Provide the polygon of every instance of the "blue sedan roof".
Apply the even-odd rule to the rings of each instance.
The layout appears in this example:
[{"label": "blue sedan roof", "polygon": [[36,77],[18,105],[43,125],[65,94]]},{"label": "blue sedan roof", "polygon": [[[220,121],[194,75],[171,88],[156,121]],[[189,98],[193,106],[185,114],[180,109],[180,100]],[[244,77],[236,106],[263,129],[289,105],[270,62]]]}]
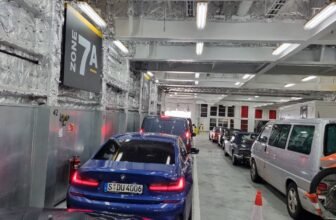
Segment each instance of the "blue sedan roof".
[{"label": "blue sedan roof", "polygon": [[115,135],[111,137],[119,140],[123,139],[140,140],[149,140],[158,141],[175,143],[178,139],[179,137],[174,135],[159,133],[149,133],[131,132],[133,133],[128,133]]}]

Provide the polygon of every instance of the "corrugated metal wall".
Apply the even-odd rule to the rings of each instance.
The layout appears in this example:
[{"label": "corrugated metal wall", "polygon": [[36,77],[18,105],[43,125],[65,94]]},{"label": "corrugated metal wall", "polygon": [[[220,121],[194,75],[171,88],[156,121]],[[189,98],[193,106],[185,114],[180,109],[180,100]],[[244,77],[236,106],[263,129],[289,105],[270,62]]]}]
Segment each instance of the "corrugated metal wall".
[{"label": "corrugated metal wall", "polygon": [[25,108],[17,106],[0,106],[0,180],[0,205],[9,207],[13,206],[17,206],[21,207],[29,204],[29,190],[31,186],[30,181],[30,174],[32,158],[31,158],[33,138],[34,118],[34,108],[30,107]]},{"label": "corrugated metal wall", "polygon": [[[74,155],[79,155],[83,163],[99,148],[101,144],[113,134],[125,132],[126,126],[129,131],[135,131],[139,122],[139,114],[135,112],[130,112],[128,123],[124,123],[126,115],[123,111],[107,112],[88,110],[79,110],[43,107],[21,106],[6,106],[2,105],[0,109],[0,131],[0,177],[3,181],[0,181],[0,207],[9,207],[42,206],[51,207],[61,201],[65,198],[68,185],[69,165],[68,160]],[[62,116],[69,115],[69,120],[63,124],[59,121]]]}]

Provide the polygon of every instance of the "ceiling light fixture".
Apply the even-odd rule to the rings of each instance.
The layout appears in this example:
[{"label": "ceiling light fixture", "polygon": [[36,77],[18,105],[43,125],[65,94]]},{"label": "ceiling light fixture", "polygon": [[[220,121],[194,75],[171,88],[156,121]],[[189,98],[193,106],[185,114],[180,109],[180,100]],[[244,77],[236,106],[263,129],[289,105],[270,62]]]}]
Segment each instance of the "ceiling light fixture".
[{"label": "ceiling light fixture", "polygon": [[159,80],[157,79],[156,78],[155,83],[159,83]]},{"label": "ceiling light fixture", "polygon": [[328,5],[328,6],[323,9],[306,23],[304,27],[305,30],[310,30],[316,27],[327,19],[331,16],[336,13],[336,2],[333,2]]},{"label": "ceiling light fixture", "polygon": [[254,96],[255,98],[259,98],[261,96]]},{"label": "ceiling light fixture", "polygon": [[78,6],[82,11],[84,13],[93,21],[99,26],[102,28],[106,28],[107,24],[106,23],[95,11],[90,5],[85,2],[78,2],[77,4]]},{"label": "ceiling light fixture", "polygon": [[197,55],[201,55],[203,52],[204,43],[203,42],[200,42],[196,43],[196,53]]},{"label": "ceiling light fixture", "polygon": [[195,78],[199,78],[200,77],[200,73],[195,73]]},{"label": "ceiling light fixture", "polygon": [[298,100],[302,100],[304,98],[300,97],[291,97],[291,100],[296,100],[294,101]]},{"label": "ceiling light fixture", "polygon": [[245,74],[242,78],[245,80],[249,78],[250,78],[251,75],[249,74]]},{"label": "ceiling light fixture", "polygon": [[124,45],[123,43],[118,40],[114,40],[113,42],[124,54],[128,54],[129,52],[129,51]]},{"label": "ceiling light fixture", "polygon": [[198,85],[199,83],[199,81],[195,81],[195,85]]},{"label": "ceiling light fixture", "polygon": [[282,44],[272,52],[272,55],[277,56],[282,54],[285,55],[296,49],[296,48],[300,46],[300,44],[290,43],[284,43]]},{"label": "ceiling light fixture", "polygon": [[155,76],[154,75],[152,72],[148,71],[147,70],[147,74],[151,77]]},{"label": "ceiling light fixture", "polygon": [[283,87],[287,88],[295,86],[297,84],[291,83],[287,84]]},{"label": "ceiling light fixture", "polygon": [[197,19],[196,17],[197,28],[200,29],[200,30],[205,28],[206,24],[207,15],[208,3],[206,2],[198,2],[197,5]]},{"label": "ceiling light fixture", "polygon": [[241,82],[236,82],[235,85],[237,86],[241,85]]},{"label": "ceiling light fixture", "polygon": [[317,76],[309,76],[307,77],[302,79],[301,81],[304,82],[310,81],[317,78]]}]

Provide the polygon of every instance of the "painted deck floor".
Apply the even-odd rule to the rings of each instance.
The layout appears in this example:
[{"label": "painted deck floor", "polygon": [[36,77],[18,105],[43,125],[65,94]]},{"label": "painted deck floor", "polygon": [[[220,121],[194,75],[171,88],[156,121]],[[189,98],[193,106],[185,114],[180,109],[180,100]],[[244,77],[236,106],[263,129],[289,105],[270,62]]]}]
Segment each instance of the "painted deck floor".
[{"label": "painted deck floor", "polygon": [[[224,156],[224,151],[214,143],[208,141],[208,134],[201,134],[195,138],[195,146],[201,150],[196,159],[197,161],[197,169],[200,210],[200,216],[202,220],[247,220],[251,218],[251,214],[253,207],[256,191],[259,190],[262,192],[263,200],[263,216],[265,220],[287,220],[291,219],[287,212],[285,201],[285,196],[275,189],[266,183],[260,184],[255,184],[250,180],[249,167],[245,166],[233,166],[230,158]],[[313,216],[307,216],[309,220],[320,219]]]}]

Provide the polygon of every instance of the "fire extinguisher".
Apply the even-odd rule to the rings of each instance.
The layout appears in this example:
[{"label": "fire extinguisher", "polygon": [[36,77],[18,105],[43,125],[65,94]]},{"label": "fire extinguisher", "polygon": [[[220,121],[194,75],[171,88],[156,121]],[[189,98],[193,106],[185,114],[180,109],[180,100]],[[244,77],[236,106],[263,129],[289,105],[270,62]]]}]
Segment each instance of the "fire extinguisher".
[{"label": "fire extinguisher", "polygon": [[69,183],[71,183],[72,178],[75,172],[79,169],[80,165],[80,157],[78,156],[72,156],[72,157],[69,161],[70,166],[68,167],[70,168],[69,173]]}]

